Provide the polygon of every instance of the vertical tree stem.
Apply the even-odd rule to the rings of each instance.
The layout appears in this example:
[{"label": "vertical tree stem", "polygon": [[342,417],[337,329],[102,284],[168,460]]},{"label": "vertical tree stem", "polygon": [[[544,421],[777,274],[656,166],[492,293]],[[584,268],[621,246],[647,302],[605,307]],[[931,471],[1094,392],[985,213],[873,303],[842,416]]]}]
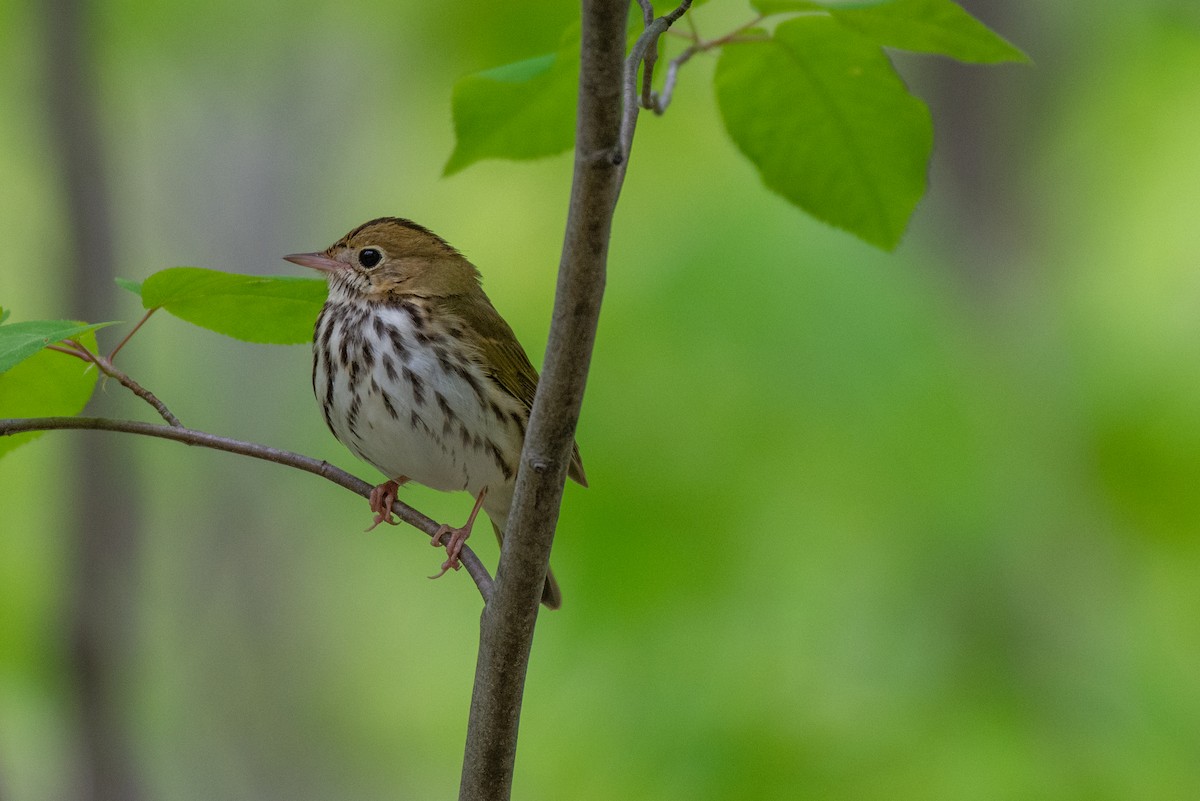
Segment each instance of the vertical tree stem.
[{"label": "vertical tree stem", "polygon": [[581,59],[574,176],[551,327],[543,371],[524,446],[514,500],[491,601],[485,607],[481,622],[481,636],[460,788],[460,801],[502,801],[510,797],[522,695],[533,633],[590,360],[603,293],[611,222],[623,170],[619,166],[623,63],[628,0],[583,0]]}]

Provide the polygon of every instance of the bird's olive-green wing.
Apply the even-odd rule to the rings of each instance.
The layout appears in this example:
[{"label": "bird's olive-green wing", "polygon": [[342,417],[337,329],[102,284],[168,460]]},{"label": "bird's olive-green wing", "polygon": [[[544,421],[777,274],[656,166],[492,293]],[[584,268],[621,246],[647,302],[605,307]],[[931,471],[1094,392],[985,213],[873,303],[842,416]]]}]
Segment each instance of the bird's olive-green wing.
[{"label": "bird's olive-green wing", "polygon": [[[538,383],[538,374],[510,327],[498,313],[483,293],[468,296],[458,295],[438,299],[439,311],[462,321],[465,335],[478,350],[483,368],[508,392],[522,403],[527,412],[531,410]],[[587,482],[577,443],[573,443],[572,456],[568,471],[568,476],[586,488]]]}]

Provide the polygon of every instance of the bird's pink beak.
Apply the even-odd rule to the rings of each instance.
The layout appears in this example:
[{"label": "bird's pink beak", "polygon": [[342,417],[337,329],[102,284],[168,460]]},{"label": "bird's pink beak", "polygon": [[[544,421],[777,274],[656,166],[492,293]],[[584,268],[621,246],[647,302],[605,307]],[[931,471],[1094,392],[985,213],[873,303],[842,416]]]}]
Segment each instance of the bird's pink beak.
[{"label": "bird's pink beak", "polygon": [[283,257],[286,261],[328,273],[333,273],[347,268],[346,264],[331,258],[324,254],[315,252],[289,255]]}]

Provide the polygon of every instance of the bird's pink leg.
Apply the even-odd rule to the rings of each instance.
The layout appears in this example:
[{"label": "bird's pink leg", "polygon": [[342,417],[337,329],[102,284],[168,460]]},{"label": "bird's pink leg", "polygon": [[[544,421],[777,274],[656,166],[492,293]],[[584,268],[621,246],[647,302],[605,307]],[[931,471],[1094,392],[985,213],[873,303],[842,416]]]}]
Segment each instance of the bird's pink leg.
[{"label": "bird's pink leg", "polygon": [[398,521],[393,519],[391,508],[397,497],[397,492],[400,486],[406,483],[409,479],[403,475],[394,480],[390,480],[373,488],[369,497],[370,509],[375,515],[374,522],[366,531],[371,531],[381,523],[387,523],[391,525],[398,525]]},{"label": "bird's pink leg", "polygon": [[439,578],[451,569],[457,570],[461,568],[458,556],[465,542],[469,536],[475,520],[482,506],[483,501],[487,493],[486,487],[480,491],[466,523],[460,528],[456,528],[443,524],[432,538],[431,543],[435,548],[441,545],[441,539],[446,533],[450,535],[445,543],[448,555],[447,560],[442,564],[440,573],[430,577],[434,579]]}]

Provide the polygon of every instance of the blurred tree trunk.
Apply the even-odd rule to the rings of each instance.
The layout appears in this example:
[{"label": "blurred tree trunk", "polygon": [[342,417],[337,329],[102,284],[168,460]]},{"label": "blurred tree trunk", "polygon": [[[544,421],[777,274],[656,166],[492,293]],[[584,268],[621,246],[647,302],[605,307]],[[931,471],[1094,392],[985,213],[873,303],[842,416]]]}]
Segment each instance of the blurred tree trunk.
[{"label": "blurred tree trunk", "polygon": [[[80,437],[66,485],[74,507],[69,552],[72,559],[71,598],[68,607],[68,658],[77,700],[79,760],[76,797],[90,801],[136,801],[141,794],[122,714],[121,677],[127,675],[135,606],[132,602],[137,544],[133,482],[128,480],[129,450],[123,440]],[[113,303],[114,250],[111,201],[103,155],[97,63],[87,0],[46,0],[42,3],[48,128],[64,202],[64,224],[61,237],[67,248],[70,315],[84,321],[110,320]],[[105,404],[105,393],[97,393],[96,403]]]},{"label": "blurred tree trunk", "polygon": [[[986,298],[997,285],[1011,282],[1015,258],[1028,241],[1027,205],[1019,194],[1021,183],[1012,179],[1012,174],[1020,174],[1030,153],[1030,117],[1038,99],[1032,95],[1027,67],[984,68],[943,59],[919,68],[928,71],[931,92],[925,93],[936,123],[936,149],[930,185],[931,194],[943,196],[939,205],[950,218],[941,227],[943,252],[951,254],[971,253],[970,268],[962,277]],[[1028,4],[998,3],[991,0],[960,0],[960,5],[1029,54],[1036,52],[1044,26]]]}]

